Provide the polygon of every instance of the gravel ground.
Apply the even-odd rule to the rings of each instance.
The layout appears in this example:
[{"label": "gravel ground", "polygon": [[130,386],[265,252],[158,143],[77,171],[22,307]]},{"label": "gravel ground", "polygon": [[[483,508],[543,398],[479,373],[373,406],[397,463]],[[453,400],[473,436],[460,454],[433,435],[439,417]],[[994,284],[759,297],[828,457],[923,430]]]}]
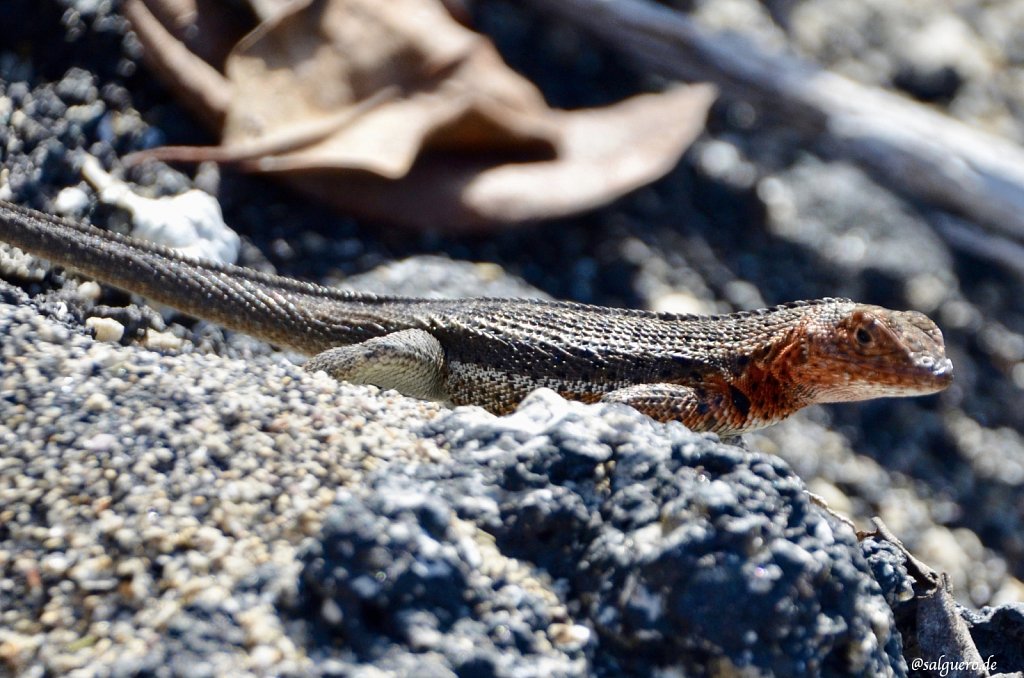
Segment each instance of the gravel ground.
[{"label": "gravel ground", "polygon": [[439,406],[396,396],[378,396],[371,387],[339,390],[329,378],[311,378],[290,362],[257,356],[245,362],[200,354],[164,356],[150,350],[94,341],[66,324],[43,318],[22,293],[5,286],[5,305],[0,306],[0,336],[4,336],[0,382],[4,411],[0,434],[0,669],[28,675],[67,675],[83,667],[126,676],[166,664],[176,676],[191,663],[201,675],[308,669],[309,660],[286,636],[274,608],[275,597],[293,584],[299,571],[296,553],[303,539],[317,535],[339,488],[358,487],[375,467],[393,462],[401,466],[435,463],[449,454],[409,430],[439,413]]},{"label": "gravel ground", "polygon": [[[373,661],[345,651],[335,612],[349,604],[336,590],[386,596],[344,579],[346,550],[373,531],[398,530],[395,553],[423,554],[429,536],[445,546],[436,561],[459,573],[444,580],[467,600],[484,600],[494,571],[476,563],[463,530],[478,544],[504,524],[451,501],[396,505],[386,492],[452,469],[461,419],[429,404],[311,379],[265,345],[200,322],[138,309],[128,296],[0,260],[0,316],[0,409],[0,673],[37,675],[85,672],[132,674],[229,673],[349,673]],[[807,154],[767,111],[724,100],[716,105],[706,134],[671,175],[604,210],[482,240],[402,233],[332,214],[262,180],[206,170],[193,179],[165,167],[136,168],[126,176],[156,195],[198,184],[216,190],[229,223],[244,235],[244,264],[331,283],[416,254],[498,264],[550,296],[611,305],[714,312],[827,295],[925,311],[943,327],[956,370],[956,385],[937,397],[810,409],[782,425],[745,438],[751,450],[779,456],[810,489],[862,526],[878,514],[921,560],[951,575],[958,600],[973,608],[1022,600],[1024,569],[1024,288],[1013,274],[949,248],[930,226],[941,214],[895,195],[850,164]],[[144,70],[115,2],[9,0],[0,10],[0,25],[21,27],[0,39],[0,184],[16,199],[49,209],[62,188],[83,184],[76,168],[84,149],[115,169],[126,152],[157,143],[210,143]],[[710,25],[746,31],[862,81],[901,90],[983,128],[1020,140],[1024,18],[1015,3],[780,1],[707,0],[686,5]],[[535,555],[515,554],[513,543],[498,543],[496,559],[520,558],[524,582],[503,605],[516,624],[497,622],[471,637],[465,611],[434,600],[428,612],[446,623],[420,623],[398,593],[387,599],[404,637],[374,627],[366,642],[392,671],[408,667],[399,641],[431,651],[438,667],[476,666],[456,659],[473,636],[494,673],[643,672],[645,667],[623,664],[623,622],[602,608],[600,590],[573,590],[582,576]],[[612,100],[651,84],[605,48],[510,3],[478,2],[473,11],[513,65],[535,80],[558,106],[580,106]],[[433,290],[447,263],[391,266],[356,284],[408,291],[425,279]],[[88,340],[80,329],[89,316],[112,317],[128,328],[121,345]],[[626,644],[651,643],[697,672],[700,654],[655,630]],[[491,265],[459,267],[449,294],[471,291],[500,276]],[[900,674],[906,670],[878,632],[867,664]],[[785,673],[766,642],[764,655],[731,653],[730,661]],[[124,229],[124,216],[108,208],[92,207],[92,220]],[[806,657],[829,657],[828,635],[814,635]],[[866,573],[849,543],[831,555]],[[864,586],[861,604],[871,607],[878,593],[851,573],[850,587]],[[508,642],[517,646],[506,664],[490,665]],[[875,620],[891,627],[891,614],[872,607]],[[512,281],[500,287],[518,295],[531,288]],[[836,602],[836,618],[861,619]],[[515,636],[520,622],[534,641]]]},{"label": "gravel ground", "polygon": [[[6,404],[0,439],[5,451],[0,470],[0,666],[15,674],[209,675],[310,674],[347,675],[369,665],[402,675],[644,675],[661,663],[696,671],[712,661],[754,664],[783,675],[811,665],[863,676],[899,673],[903,662],[890,610],[849,529],[810,507],[800,479],[780,461],[716,443],[679,425],[659,425],[623,406],[582,406],[541,392],[512,417],[500,419],[472,407],[444,414],[436,405],[308,376],[286,361],[261,356],[246,362],[202,355],[162,356],[153,351],[98,342],[38,312],[20,291],[11,290],[0,312],[3,347],[0,389]],[[720,611],[721,601],[741,592],[749,603]]]}]

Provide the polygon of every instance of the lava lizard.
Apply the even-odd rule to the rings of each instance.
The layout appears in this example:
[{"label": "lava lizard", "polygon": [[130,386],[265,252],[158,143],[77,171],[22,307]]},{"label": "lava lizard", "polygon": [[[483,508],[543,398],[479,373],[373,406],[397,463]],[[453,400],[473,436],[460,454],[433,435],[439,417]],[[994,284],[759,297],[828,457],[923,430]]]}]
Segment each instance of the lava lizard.
[{"label": "lava lizard", "polygon": [[683,315],[608,308],[575,303],[518,299],[419,299],[378,296],[338,290],[234,266],[202,262],[168,249],[0,200],[0,239],[51,261],[198,317],[314,357],[305,364],[308,371],[322,370],[339,380],[391,388],[413,397],[479,405],[495,413],[509,413],[533,388],[548,387],[569,399],[626,403],[659,421],[679,420],[691,429],[733,435],[773,424],[810,404],[930,394],[949,386],[953,372],[939,328],[922,313],[894,311],[845,299],[823,299],[795,302],[760,310],[709,316]]}]

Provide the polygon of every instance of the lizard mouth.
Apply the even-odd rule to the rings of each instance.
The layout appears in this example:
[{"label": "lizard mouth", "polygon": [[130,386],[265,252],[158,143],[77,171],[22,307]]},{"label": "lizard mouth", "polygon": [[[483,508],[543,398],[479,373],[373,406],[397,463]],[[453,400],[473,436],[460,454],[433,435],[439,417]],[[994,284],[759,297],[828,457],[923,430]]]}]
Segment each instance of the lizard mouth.
[{"label": "lizard mouth", "polygon": [[902,369],[894,370],[890,365],[886,369],[868,370],[868,374],[864,374],[862,365],[851,371],[852,379],[824,388],[821,402],[853,401],[884,397],[908,397],[928,395],[945,390],[953,382],[953,367],[950,358],[928,355],[920,355],[906,362]]}]

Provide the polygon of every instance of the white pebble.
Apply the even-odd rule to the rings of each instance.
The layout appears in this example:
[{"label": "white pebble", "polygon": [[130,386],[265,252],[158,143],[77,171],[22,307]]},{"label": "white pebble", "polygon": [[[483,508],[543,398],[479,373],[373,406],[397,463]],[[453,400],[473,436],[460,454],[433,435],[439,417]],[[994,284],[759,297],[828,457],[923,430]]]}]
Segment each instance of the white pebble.
[{"label": "white pebble", "polygon": [[120,341],[124,335],[125,327],[119,322],[110,318],[96,317],[91,317],[86,319],[86,326],[94,332],[95,338],[99,341],[116,343]]}]

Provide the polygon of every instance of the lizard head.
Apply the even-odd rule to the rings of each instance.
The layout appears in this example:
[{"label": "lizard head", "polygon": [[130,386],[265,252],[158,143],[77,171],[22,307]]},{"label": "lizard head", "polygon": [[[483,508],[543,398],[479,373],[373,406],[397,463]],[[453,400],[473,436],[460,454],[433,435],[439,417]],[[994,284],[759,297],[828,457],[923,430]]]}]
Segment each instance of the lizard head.
[{"label": "lizard head", "polygon": [[862,400],[880,397],[913,396],[935,393],[949,386],[953,379],[952,363],[946,356],[941,330],[926,316],[914,311],[898,312],[875,306],[851,303],[835,312],[811,318],[805,328],[804,360],[800,368],[801,380],[809,386],[814,402],[836,402]]}]

